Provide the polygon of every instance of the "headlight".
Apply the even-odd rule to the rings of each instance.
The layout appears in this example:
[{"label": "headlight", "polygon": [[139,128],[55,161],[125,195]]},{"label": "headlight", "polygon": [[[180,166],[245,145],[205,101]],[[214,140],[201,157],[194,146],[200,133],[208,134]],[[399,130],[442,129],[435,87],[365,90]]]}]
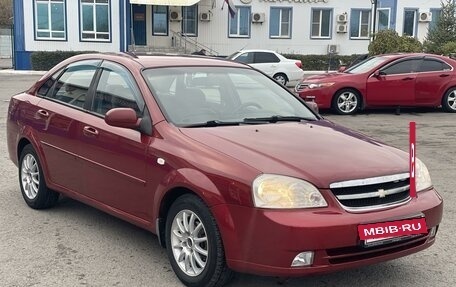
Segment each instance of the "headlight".
[{"label": "headlight", "polygon": [[325,87],[329,87],[335,84],[334,82],[330,82],[326,83],[312,83],[308,85],[308,88],[311,89],[321,88]]},{"label": "headlight", "polygon": [[432,186],[432,183],[430,175],[428,170],[426,166],[422,161],[417,158],[416,157],[415,173],[416,187],[416,191],[418,192],[426,189]]},{"label": "headlight", "polygon": [[327,203],[317,188],[310,183],[306,181],[295,178],[280,175],[264,174],[255,179],[252,186],[253,192],[254,206],[261,208],[283,209],[302,208],[307,208],[326,207]]}]

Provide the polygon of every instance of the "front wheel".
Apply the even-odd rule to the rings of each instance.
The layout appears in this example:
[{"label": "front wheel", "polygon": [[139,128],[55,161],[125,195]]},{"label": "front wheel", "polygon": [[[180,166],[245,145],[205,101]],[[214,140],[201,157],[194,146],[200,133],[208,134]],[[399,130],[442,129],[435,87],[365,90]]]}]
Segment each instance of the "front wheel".
[{"label": "front wheel", "polygon": [[51,190],[47,187],[42,169],[37,155],[31,144],[29,144],[23,148],[20,156],[19,165],[19,178],[21,191],[24,199],[28,206],[35,209],[43,209],[51,207],[57,203],[59,196],[57,192]]},{"label": "front wheel", "polygon": [[442,100],[442,105],[443,109],[447,112],[452,112],[452,113],[456,112],[456,88],[451,88],[451,89],[447,91]]},{"label": "front wheel", "polygon": [[233,273],[227,266],[221,237],[215,221],[208,208],[201,199],[191,194],[187,194],[180,197],[173,203],[168,213],[166,223],[166,239],[167,253],[173,269],[177,276],[185,285],[194,287],[199,286],[205,287],[222,286],[230,280]]},{"label": "front wheel", "polygon": [[347,115],[354,114],[360,107],[361,102],[360,97],[358,92],[352,89],[344,89],[339,91],[335,94],[335,95],[333,99],[332,106],[335,111],[339,114],[343,115]]}]

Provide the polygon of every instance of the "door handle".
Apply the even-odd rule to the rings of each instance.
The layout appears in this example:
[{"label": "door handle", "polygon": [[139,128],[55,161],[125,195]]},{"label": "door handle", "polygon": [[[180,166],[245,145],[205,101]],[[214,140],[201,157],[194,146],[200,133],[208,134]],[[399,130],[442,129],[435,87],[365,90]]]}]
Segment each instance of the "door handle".
[{"label": "door handle", "polygon": [[411,77],[407,77],[402,79],[402,80],[406,81],[415,79]]},{"label": "door handle", "polygon": [[36,114],[41,118],[48,118],[49,116],[49,112],[45,110],[41,109],[39,110],[38,110]]},{"label": "door handle", "polygon": [[83,129],[83,131],[84,135],[94,137],[94,136],[98,136],[99,133],[98,132],[96,129],[90,126],[85,126]]},{"label": "door handle", "polygon": [[450,75],[448,74],[440,74],[439,77],[447,77]]}]

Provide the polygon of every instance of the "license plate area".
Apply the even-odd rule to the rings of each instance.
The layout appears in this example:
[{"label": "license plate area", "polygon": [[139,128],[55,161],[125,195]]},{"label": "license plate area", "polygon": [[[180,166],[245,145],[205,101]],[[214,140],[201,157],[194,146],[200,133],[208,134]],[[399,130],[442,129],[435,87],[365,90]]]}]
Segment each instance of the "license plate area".
[{"label": "license plate area", "polygon": [[415,218],[412,219],[393,221],[358,225],[358,234],[363,246],[366,247],[371,247],[394,243],[397,242],[407,240],[427,234],[427,228],[425,218]]}]

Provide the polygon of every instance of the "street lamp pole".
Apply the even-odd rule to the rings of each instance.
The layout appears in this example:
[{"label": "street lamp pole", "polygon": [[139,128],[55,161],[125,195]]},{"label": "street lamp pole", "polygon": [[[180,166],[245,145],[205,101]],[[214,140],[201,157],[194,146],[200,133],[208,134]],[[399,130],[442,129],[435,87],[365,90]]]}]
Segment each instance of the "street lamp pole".
[{"label": "street lamp pole", "polygon": [[377,3],[378,5],[377,1],[379,0],[371,0],[371,4],[373,4],[373,19],[372,40],[375,40],[375,36],[377,23]]}]

